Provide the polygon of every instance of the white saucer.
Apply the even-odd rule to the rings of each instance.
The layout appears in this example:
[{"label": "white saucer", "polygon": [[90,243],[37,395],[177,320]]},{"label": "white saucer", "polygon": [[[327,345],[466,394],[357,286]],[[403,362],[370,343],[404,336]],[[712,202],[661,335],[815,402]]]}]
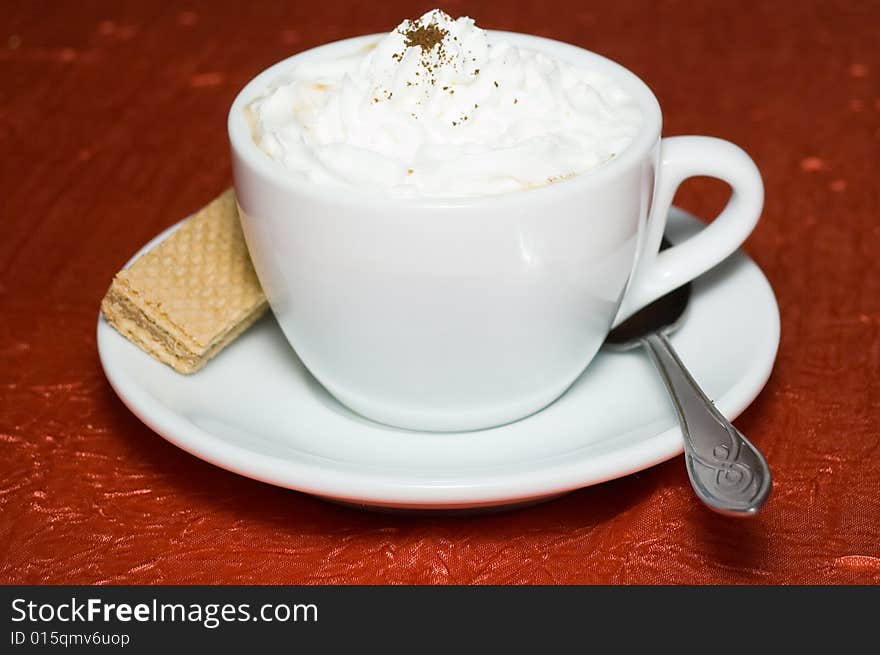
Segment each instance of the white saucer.
[{"label": "white saucer", "polygon": [[[103,369],[118,396],[146,425],[185,451],[223,468],[262,481],[344,502],[395,508],[428,509],[460,509],[530,502],[635,472],[676,456],[682,451],[681,435],[661,381],[643,352],[601,352],[562,398],[533,416],[499,428],[462,434],[409,432],[386,427],[357,416],[334,400],[307,372],[269,314],[195,375],[183,377],[139,350],[99,318],[97,342]],[[780,331],[778,308],[771,287],[759,268],[741,251],[696,283],[688,317],[671,339],[692,374],[727,417],[735,417],[747,407],[766,383],[775,359]],[[666,235],[675,243],[699,227],[699,221],[673,208]],[[146,250],[169,234],[173,227],[145,246]]]}]

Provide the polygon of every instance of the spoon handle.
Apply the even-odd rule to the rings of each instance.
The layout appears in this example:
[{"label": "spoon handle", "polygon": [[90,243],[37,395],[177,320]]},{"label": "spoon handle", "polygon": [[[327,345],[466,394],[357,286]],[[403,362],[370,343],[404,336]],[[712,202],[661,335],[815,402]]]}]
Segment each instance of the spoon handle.
[{"label": "spoon handle", "polygon": [[684,440],[686,465],[692,485],[699,498],[710,508],[720,513],[735,516],[746,516],[755,514],[769,495],[771,484],[771,474],[765,458],[715,407],[702,391],[682,363],[666,336],[660,333],[652,333],[642,339],[642,343],[646,348],[663,379],[675,406]]}]

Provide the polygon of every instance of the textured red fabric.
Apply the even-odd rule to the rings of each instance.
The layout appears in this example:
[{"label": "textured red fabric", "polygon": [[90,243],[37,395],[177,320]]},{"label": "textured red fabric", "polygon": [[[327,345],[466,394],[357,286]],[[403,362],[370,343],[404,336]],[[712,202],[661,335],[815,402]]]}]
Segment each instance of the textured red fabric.
[{"label": "textured red fabric", "polygon": [[[880,197],[876,173],[880,142],[880,58],[877,47],[880,3],[855,0],[713,2],[695,1],[444,2],[450,12],[470,14],[485,26],[531,32],[583,45],[628,65],[654,88],[665,110],[665,134],[709,134],[731,139],[752,154],[766,178],[765,216],[745,248],[766,272],[779,297],[783,335],[776,368],[767,388],[737,423],[765,452],[775,471],[774,493],[760,518],[746,523],[713,515],[695,501],[680,459],[528,509],[476,517],[412,517],[351,510],[230,474],[176,449],[141,424],[116,398],[99,368],[94,338],[98,303],[114,272],[149,238],[198,207],[231,182],[224,120],[232,98],[252,75],[288,54],[329,40],[386,29],[431,7],[422,1],[347,2],[205,1],[174,5],[143,0],[59,2],[5,1],[0,59],[0,583],[880,583],[880,275]],[[701,215],[712,215],[726,200],[722,184],[697,180],[683,188],[678,202]]]}]

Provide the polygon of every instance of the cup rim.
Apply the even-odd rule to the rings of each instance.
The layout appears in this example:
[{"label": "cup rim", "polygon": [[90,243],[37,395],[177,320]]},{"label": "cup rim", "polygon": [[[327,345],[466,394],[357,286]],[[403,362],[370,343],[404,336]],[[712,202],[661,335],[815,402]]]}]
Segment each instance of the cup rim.
[{"label": "cup rim", "polygon": [[641,164],[659,140],[662,127],[662,116],[659,103],[648,85],[629,69],[606,57],[572,44],[535,35],[499,30],[486,30],[492,35],[498,35],[515,44],[552,55],[574,64],[588,60],[593,68],[610,74],[637,102],[642,112],[642,123],[633,141],[616,157],[589,171],[555,183],[539,187],[489,195],[469,196],[396,196],[354,186],[314,184],[291,173],[259,148],[252,138],[250,126],[245,116],[245,108],[275,82],[283,78],[283,74],[296,60],[321,56],[331,49],[350,53],[384,37],[384,33],[369,34],[330,42],[299,52],[264,69],[250,80],[237,95],[230,108],[227,121],[228,136],[233,155],[240,158],[255,172],[283,188],[308,196],[350,205],[379,204],[386,206],[432,208],[485,205],[520,205],[525,201],[545,202],[555,195],[559,197],[604,185],[620,173]]}]

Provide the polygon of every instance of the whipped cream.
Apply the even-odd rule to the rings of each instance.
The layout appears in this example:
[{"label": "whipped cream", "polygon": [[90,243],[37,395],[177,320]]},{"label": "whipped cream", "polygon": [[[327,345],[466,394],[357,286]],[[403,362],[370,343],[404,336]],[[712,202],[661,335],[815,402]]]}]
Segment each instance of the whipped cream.
[{"label": "whipped cream", "polygon": [[467,17],[455,19],[435,9],[415,21],[406,20],[372,47],[339,58],[296,61],[280,83],[249,105],[254,137],[260,148],[291,172],[315,183],[377,189],[392,195],[438,197],[481,196],[539,187],[581,174],[604,164],[629,145],[641,125],[640,107],[614,81],[595,71],[578,68],[546,54],[510,44],[500,35],[488,34]]}]

